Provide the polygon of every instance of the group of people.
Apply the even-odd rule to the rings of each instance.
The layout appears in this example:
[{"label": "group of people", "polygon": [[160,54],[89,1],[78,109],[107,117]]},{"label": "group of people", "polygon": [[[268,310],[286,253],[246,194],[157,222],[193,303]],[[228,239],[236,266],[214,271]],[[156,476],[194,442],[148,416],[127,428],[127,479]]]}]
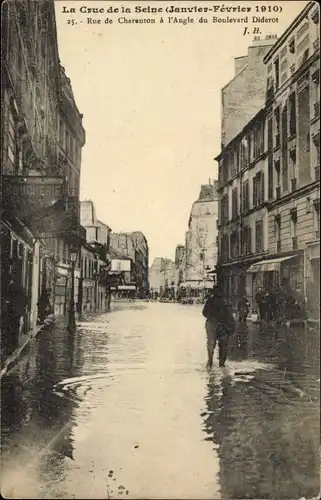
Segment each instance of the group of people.
[{"label": "group of people", "polygon": [[[222,287],[216,285],[210,293],[205,303],[202,313],[206,319],[205,326],[207,341],[207,350],[208,356],[207,367],[211,368],[213,364],[213,355],[217,342],[219,347],[219,366],[224,367],[228,351],[228,345],[230,336],[234,333],[236,326],[232,307],[227,298]],[[292,292],[288,287],[282,286],[277,286],[272,289],[264,289],[260,287],[257,292],[255,297],[259,312],[259,320],[261,325],[265,322],[274,321],[281,324],[289,319],[304,317],[304,304],[302,300],[302,294],[299,286]],[[250,309],[250,304],[246,296],[242,296],[238,302],[238,320],[241,325],[245,325]]]},{"label": "group of people", "polygon": [[302,318],[304,315],[304,305],[300,288],[298,285],[294,291],[292,291],[287,287],[281,285],[271,288],[266,288],[260,287],[257,292],[255,297],[258,308],[260,323],[274,321],[279,324],[285,323],[287,321],[294,318]]}]

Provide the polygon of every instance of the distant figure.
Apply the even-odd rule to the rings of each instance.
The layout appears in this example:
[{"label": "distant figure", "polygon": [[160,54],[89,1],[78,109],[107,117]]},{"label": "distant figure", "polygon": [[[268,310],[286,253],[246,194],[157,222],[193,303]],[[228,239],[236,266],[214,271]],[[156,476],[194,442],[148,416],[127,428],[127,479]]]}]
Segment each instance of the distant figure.
[{"label": "distant figure", "polygon": [[259,321],[262,327],[263,321],[266,321],[267,317],[267,297],[266,293],[263,289],[262,287],[259,287],[255,297],[259,312]]},{"label": "distant figure", "polygon": [[245,325],[246,325],[246,320],[249,313],[250,305],[250,303],[245,295],[239,300],[238,305],[238,315],[239,323]]},{"label": "distant figure", "polygon": [[212,293],[208,298],[204,306],[202,313],[206,320],[205,326],[207,338],[207,346],[208,358],[207,367],[211,368],[213,364],[213,356],[217,340],[219,345],[219,366],[224,367],[227,356],[229,336],[234,333],[235,327],[235,323],[231,306],[225,298],[223,292],[219,287],[215,287]]}]

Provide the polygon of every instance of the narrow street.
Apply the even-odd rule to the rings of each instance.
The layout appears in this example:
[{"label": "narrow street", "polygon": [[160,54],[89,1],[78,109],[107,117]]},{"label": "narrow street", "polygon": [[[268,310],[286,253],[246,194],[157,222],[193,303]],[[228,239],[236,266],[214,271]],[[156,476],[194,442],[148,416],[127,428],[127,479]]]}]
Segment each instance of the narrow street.
[{"label": "narrow street", "polygon": [[231,341],[231,349],[226,369],[219,369],[217,359],[211,372],[207,372],[204,325],[200,306],[185,306],[178,304],[134,302],[113,304],[111,313],[80,324],[74,337],[66,341],[67,333],[58,327],[40,334],[17,365],[2,381],[2,494],[8,498],[177,498],[269,498],[296,499],[317,496],[319,489],[319,376],[318,371],[319,335],[317,331],[300,329],[267,330],[260,333],[256,325],[249,325],[247,332],[240,333],[241,343],[237,343],[236,334]]}]

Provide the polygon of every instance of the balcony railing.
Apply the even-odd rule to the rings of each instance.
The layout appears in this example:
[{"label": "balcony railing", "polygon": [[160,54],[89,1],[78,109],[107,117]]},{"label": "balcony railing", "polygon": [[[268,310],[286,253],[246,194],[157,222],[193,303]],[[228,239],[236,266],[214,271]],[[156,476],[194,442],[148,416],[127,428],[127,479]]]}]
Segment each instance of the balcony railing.
[{"label": "balcony railing", "polygon": [[298,246],[298,242],[297,237],[292,237],[292,248],[293,250],[297,250]]}]

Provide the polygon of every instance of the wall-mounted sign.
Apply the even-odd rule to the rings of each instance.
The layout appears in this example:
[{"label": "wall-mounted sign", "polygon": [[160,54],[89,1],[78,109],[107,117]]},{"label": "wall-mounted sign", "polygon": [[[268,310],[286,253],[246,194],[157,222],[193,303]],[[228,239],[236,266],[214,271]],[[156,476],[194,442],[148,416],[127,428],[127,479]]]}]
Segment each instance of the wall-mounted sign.
[{"label": "wall-mounted sign", "polygon": [[52,203],[60,199],[63,195],[64,181],[63,177],[30,176],[25,177],[23,176],[3,176],[4,191],[10,193],[15,196],[25,196],[39,200],[40,202],[49,200]]},{"label": "wall-mounted sign", "polygon": [[111,264],[111,271],[130,271],[131,269],[131,261],[128,259],[112,259]]}]

